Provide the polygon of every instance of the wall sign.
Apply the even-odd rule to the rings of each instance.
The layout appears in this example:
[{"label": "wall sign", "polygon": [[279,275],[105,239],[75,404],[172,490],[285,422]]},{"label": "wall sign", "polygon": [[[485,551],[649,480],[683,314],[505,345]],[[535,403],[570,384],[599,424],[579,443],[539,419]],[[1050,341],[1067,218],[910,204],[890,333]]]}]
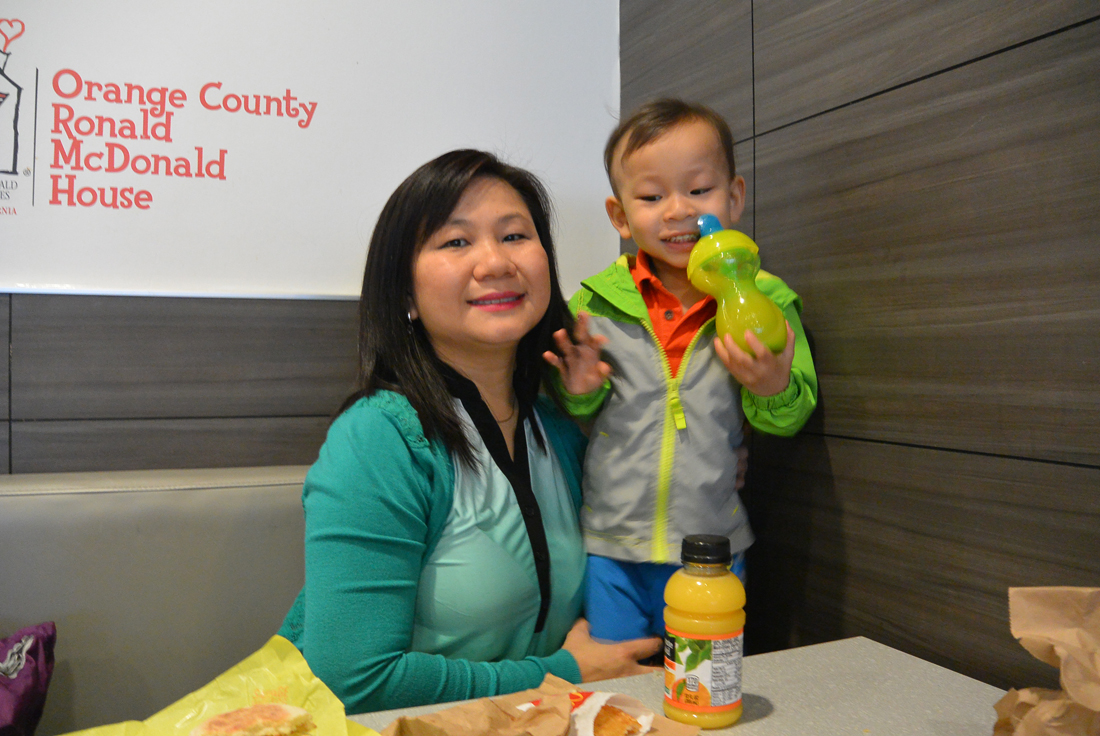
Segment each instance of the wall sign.
[{"label": "wall sign", "polygon": [[613,258],[619,243],[604,214],[602,200],[608,193],[601,162],[602,145],[618,114],[618,4],[610,1],[570,0],[549,4],[514,4],[501,0],[313,3],[183,1],[137,4],[124,0],[16,0],[3,4],[0,38],[0,291],[224,296],[352,297],[358,294],[366,245],[377,214],[392,189],[419,164],[457,146],[489,149],[541,176],[555,199],[562,284],[567,293]]}]

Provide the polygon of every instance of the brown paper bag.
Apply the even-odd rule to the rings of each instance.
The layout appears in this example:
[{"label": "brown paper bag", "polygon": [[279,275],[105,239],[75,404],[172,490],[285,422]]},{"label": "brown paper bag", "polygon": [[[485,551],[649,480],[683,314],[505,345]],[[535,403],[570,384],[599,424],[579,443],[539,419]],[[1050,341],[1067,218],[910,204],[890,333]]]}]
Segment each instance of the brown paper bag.
[{"label": "brown paper bag", "polygon": [[998,719],[993,732],[994,736],[1100,736],[1100,588],[1038,587],[1009,589],[1010,624],[1012,633],[1028,651],[1041,661],[1060,668],[1061,691],[1035,688],[1009,691],[995,706]]},{"label": "brown paper bag", "polygon": [[[382,736],[564,736],[569,733],[571,704],[569,693],[580,690],[569,682],[548,674],[539,688],[496,697],[474,700],[422,716],[399,718],[382,730]],[[699,733],[699,728],[678,723],[657,714],[647,736],[694,736]],[[534,701],[539,701],[538,705],[525,710],[518,708]]]}]

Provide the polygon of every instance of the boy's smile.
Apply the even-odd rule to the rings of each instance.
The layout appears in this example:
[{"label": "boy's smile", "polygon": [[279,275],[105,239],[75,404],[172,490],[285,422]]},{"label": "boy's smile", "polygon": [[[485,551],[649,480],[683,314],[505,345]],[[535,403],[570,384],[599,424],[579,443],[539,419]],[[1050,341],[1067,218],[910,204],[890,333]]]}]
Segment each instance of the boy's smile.
[{"label": "boy's smile", "polygon": [[[685,271],[691,249],[699,237],[696,219],[703,213],[715,214],[726,228],[738,221],[744,206],[744,180],[739,176],[730,177],[719,137],[709,123],[692,119],[669,130],[624,158],[616,151],[612,175],[618,183],[619,196],[607,198],[606,206],[610,219],[623,238],[630,238],[653,259],[653,267],[661,281],[686,279]],[[618,147],[625,148],[625,137]]]},{"label": "boy's smile", "polygon": [[690,233],[678,234],[669,236],[661,239],[669,249],[677,251],[682,250],[685,246],[689,252],[700,237],[698,232],[688,232]]}]

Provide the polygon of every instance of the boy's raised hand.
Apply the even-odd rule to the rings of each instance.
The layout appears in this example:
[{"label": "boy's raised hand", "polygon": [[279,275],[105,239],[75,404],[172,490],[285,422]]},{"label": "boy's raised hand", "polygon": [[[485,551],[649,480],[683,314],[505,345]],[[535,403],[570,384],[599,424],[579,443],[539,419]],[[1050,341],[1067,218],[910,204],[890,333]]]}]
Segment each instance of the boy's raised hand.
[{"label": "boy's raised hand", "polygon": [[765,397],[778,394],[785,390],[789,384],[791,367],[793,360],[795,337],[792,327],[787,323],[787,342],[783,352],[774,355],[749,329],[745,333],[745,338],[754,355],[742,350],[729,335],[715,339],[715,351],[727,369],[744,387],[757,396]]},{"label": "boy's raised hand", "polygon": [[566,392],[575,395],[580,395],[592,392],[601,387],[604,381],[612,372],[611,365],[599,359],[602,347],[607,341],[606,337],[588,333],[589,315],[584,312],[578,312],[572,341],[564,329],[557,331],[553,336],[561,353],[561,357],[551,351],[547,351],[542,355],[546,361],[558,369]]}]

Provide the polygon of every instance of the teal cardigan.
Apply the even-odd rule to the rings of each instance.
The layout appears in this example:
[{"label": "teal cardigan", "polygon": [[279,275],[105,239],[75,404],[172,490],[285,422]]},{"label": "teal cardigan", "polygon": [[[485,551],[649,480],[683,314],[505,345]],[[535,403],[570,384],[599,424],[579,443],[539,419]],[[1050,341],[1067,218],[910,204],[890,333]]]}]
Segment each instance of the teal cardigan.
[{"label": "teal cardigan", "polygon": [[[560,649],[548,656],[493,662],[448,659],[440,655],[409,651],[420,572],[442,533],[453,503],[454,469],[452,457],[439,441],[426,439],[415,411],[403,396],[383,390],[355,403],[333,423],[318,459],[306,477],[302,500],[306,513],[306,583],[278,631],[301,650],[314,673],[343,701],[349,714],[502,694],[539,686],[547,672],[577,684],[580,680],[579,667],[570,653]],[[580,509],[580,478],[586,441],[582,433],[545,398],[538,399],[537,410],[573,496],[574,507]]]}]

